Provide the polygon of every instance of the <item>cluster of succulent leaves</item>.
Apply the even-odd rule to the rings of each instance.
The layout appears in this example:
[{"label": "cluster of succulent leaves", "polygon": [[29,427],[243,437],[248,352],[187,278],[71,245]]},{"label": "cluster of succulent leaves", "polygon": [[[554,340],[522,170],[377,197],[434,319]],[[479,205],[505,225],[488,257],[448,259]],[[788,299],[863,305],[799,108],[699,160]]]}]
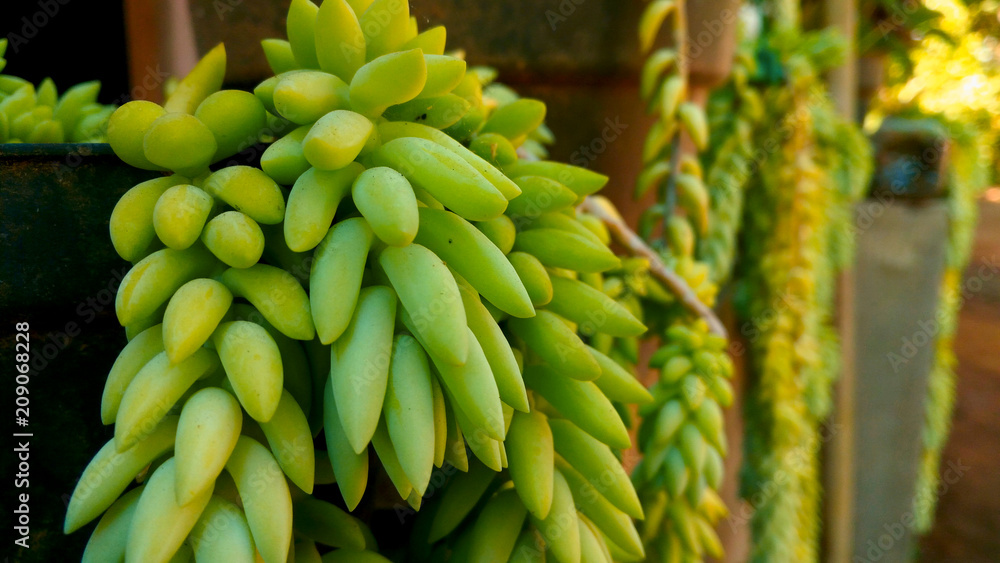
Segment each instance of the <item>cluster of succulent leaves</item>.
[{"label": "cluster of succulent leaves", "polygon": [[[642,561],[645,549],[634,524],[644,511],[616,450],[630,448],[625,405],[653,400],[633,375],[596,347],[608,336],[627,342],[645,332],[637,301],[619,302],[607,294],[602,273],[623,267],[601,222],[575,206],[606,184],[605,175],[546,159],[545,105],[492,82],[496,74],[446,52],[444,27],[420,31],[407,6],[393,0],[292,0],[287,19],[288,39],[262,42],[274,74],[250,92],[221,90],[226,66],[225,47],[214,47],[172,91],[164,104],[130,101],[111,117],[109,144],[127,164],[167,174],[131,188],[118,203],[110,221],[111,240],[122,258],[135,263],[120,285],[115,311],[130,340],[107,378],[101,416],[116,434],[86,467],[66,513],[67,534],[101,516],[83,560],[167,561],[172,560],[314,560],[385,562],[385,554],[414,561],[519,561],[550,557],[562,563]],[[397,514],[412,543],[379,546],[368,524],[388,509]],[[273,140],[260,157],[260,168],[240,164],[246,147]],[[713,442],[722,428],[719,411],[708,411]],[[705,443],[687,443],[688,455],[704,458]],[[689,127],[704,129],[704,117],[688,111]],[[716,456],[711,480],[722,479]],[[725,347],[715,339],[713,363]],[[384,541],[394,528],[376,527]],[[128,490],[138,475],[146,484]],[[691,479],[697,493],[706,479]]]},{"label": "cluster of succulent leaves", "polygon": [[[36,86],[21,77],[0,73],[0,143],[61,143],[65,142],[98,143],[107,141],[106,132],[108,120],[115,109],[115,105],[106,105],[96,102],[101,87],[99,81],[91,81],[78,84],[68,89],[60,95],[52,78],[46,78]],[[0,39],[0,72],[6,67],[5,51],[8,43],[8,39]]]}]

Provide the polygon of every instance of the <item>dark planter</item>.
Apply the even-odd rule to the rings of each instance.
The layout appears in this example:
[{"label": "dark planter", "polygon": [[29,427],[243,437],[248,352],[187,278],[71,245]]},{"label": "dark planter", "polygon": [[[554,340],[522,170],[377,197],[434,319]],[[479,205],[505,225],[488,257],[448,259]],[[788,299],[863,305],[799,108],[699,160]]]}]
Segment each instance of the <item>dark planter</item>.
[{"label": "dark planter", "polygon": [[113,252],[108,233],[108,222],[115,203],[124,192],[139,182],[155,177],[157,173],[136,169],[122,163],[107,144],[59,144],[55,145],[3,144],[0,149],[0,191],[3,195],[0,211],[0,310],[46,306],[59,302],[75,302],[94,294],[127,265]]},{"label": "dark planter", "polygon": [[[0,145],[0,316],[4,320],[0,334],[0,360],[11,375],[5,391],[13,408],[15,354],[24,350],[17,350],[16,323],[28,323],[29,351],[28,414],[26,426],[13,426],[14,432],[32,435],[14,438],[17,447],[27,440],[27,488],[4,487],[3,506],[13,507],[22,505],[19,494],[28,494],[29,549],[11,546],[7,560],[17,562],[78,561],[95,523],[68,537],[61,533],[66,504],[78,477],[92,456],[112,435],[110,427],[100,425],[100,403],[104,379],[126,339],[114,313],[114,298],[119,281],[129,265],[115,254],[108,236],[108,220],[118,197],[133,185],[157,174],[125,166],[105,144],[49,145],[5,145]],[[19,472],[13,454],[3,456],[1,464],[4,475],[12,476]]]}]

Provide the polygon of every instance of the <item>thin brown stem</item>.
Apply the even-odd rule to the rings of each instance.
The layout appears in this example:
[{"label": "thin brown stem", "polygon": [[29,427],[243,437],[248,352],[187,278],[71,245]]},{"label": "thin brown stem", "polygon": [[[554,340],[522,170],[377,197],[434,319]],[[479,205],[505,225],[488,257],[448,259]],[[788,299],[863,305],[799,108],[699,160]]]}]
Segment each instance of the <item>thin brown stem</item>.
[{"label": "thin brown stem", "polygon": [[[668,220],[674,215],[677,199],[676,188],[681,152],[681,141],[682,129],[678,124],[676,132],[672,135],[670,150],[668,176],[661,186],[658,199],[662,206],[661,232],[660,236],[665,248],[666,246]],[[686,82],[688,73],[687,26],[686,7],[684,2],[678,2],[674,10],[673,29],[673,39],[678,53],[677,70],[679,74]],[[671,117],[676,119],[676,115]]]},{"label": "thin brown stem", "polygon": [[674,294],[683,306],[692,313],[704,319],[713,333],[727,338],[727,332],[723,324],[710,307],[701,302],[685,280],[667,267],[656,252],[652,249],[628,226],[609,202],[598,196],[586,198],[579,208],[601,220],[608,228],[613,238],[633,255],[648,259],[651,274]]}]

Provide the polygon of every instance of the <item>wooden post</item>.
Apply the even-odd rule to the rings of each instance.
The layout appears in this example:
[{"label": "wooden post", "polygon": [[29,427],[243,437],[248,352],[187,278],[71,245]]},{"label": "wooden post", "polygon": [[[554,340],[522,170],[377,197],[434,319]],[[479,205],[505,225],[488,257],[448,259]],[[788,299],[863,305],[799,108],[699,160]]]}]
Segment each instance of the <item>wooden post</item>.
[{"label": "wooden post", "polygon": [[829,71],[827,78],[831,97],[839,113],[844,117],[853,120],[857,119],[858,91],[858,66],[856,30],[857,26],[857,0],[826,0],[825,5],[825,13],[827,25],[835,28],[845,38],[847,47],[844,64]]},{"label": "wooden post", "polygon": [[854,499],[855,495],[854,468],[855,414],[856,363],[855,326],[856,318],[854,312],[856,298],[853,271],[847,270],[838,277],[837,321],[841,345],[841,371],[839,379],[834,385],[834,404],[830,427],[834,430],[826,446],[823,481],[825,491],[824,518],[825,523],[826,561],[830,563],[849,563],[852,549]]},{"label": "wooden post", "polygon": [[157,1],[125,0],[124,5],[126,40],[128,52],[129,79],[131,94],[134,99],[143,99],[159,103],[163,101],[161,88],[150,88],[143,84],[143,77],[160,67],[159,48],[159,27],[157,23]]},{"label": "wooden post", "polygon": [[[841,374],[834,386],[834,405],[831,427],[835,430],[826,446],[823,479],[826,500],[824,506],[826,561],[830,563],[847,563],[851,561],[855,486],[854,479],[855,402],[856,371],[855,362],[855,288],[853,274],[848,269],[838,279],[837,318],[841,342]],[[857,0],[826,0],[824,7],[827,25],[834,27],[845,37],[848,47],[843,65],[831,70],[828,77],[830,95],[839,114],[846,119],[855,120],[857,115],[857,55],[856,50]]]}]

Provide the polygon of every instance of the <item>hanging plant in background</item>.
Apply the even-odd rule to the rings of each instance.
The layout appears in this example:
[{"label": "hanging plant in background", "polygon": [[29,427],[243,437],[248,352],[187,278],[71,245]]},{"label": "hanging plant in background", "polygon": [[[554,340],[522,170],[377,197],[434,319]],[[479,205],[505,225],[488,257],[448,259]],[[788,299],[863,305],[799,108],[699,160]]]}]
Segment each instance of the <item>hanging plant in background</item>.
[{"label": "hanging plant in background", "polygon": [[[650,561],[700,561],[707,557],[722,557],[722,546],[714,527],[728,512],[717,492],[723,479],[723,460],[727,450],[722,409],[732,404],[732,389],[727,379],[732,376],[732,363],[726,352],[726,337],[710,332],[707,322],[692,315],[652,278],[636,282],[626,276],[621,284],[640,300],[647,324],[666,343],[649,359],[649,367],[659,371],[658,380],[651,389],[655,402],[641,407],[638,446],[643,457],[632,474],[647,516],[640,528]],[[644,212],[640,220],[640,232],[668,268],[685,281],[695,298],[709,308],[714,304],[717,289],[709,264],[695,258],[695,247],[720,228],[712,226],[711,201],[697,154],[684,154],[681,149],[682,134],[687,136],[699,152],[708,149],[709,132],[704,110],[689,100],[686,66],[686,22],[683,2],[651,2],[644,11],[639,30],[641,49],[648,56],[642,72],[641,96],[658,120],[649,131],[643,156],[643,168],[636,187],[636,199],[655,189],[656,203]],[[652,50],[662,28],[669,29],[673,46]],[[624,357],[634,364],[639,358]]]},{"label": "hanging plant in background", "polygon": [[923,451],[914,501],[914,530],[919,534],[927,533],[932,527],[938,498],[939,472],[943,450],[949,435],[954,406],[956,382],[954,343],[960,309],[966,296],[963,275],[970,259],[978,212],[977,199],[982,190],[989,185],[991,152],[985,141],[987,137],[979,128],[950,123],[951,141],[948,206],[950,216],[946,262],[935,320],[939,329],[934,344],[934,363],[930,374],[923,437]]},{"label": "hanging plant in background", "polygon": [[[532,560],[545,554],[562,563],[643,559],[644,547],[632,521],[644,512],[616,451],[631,447],[625,422],[614,405],[650,399],[632,375],[580,338],[633,338],[646,330],[634,314],[601,291],[600,273],[620,267],[601,222],[575,210],[575,205],[605,185],[606,176],[544,159],[544,105],[491,82],[495,73],[445,53],[445,28],[418,29],[404,2],[327,0],[319,7],[306,0],[292,0],[287,19],[288,40],[266,39],[262,47],[275,74],[250,93],[220,89],[227,65],[224,47],[213,48],[173,90],[164,106],[138,100],[121,107],[112,117],[107,132],[115,153],[130,165],[169,174],[134,187],[119,201],[110,220],[111,239],[120,256],[135,264],[120,285],[115,311],[130,340],[110,372],[100,410],[115,435],[86,467],[69,503],[65,524],[67,534],[100,517],[83,558],[87,561],[255,561],[317,560],[382,562],[377,538],[368,524],[373,511],[412,507],[412,560]],[[241,164],[238,151],[261,140],[271,141],[257,168]],[[423,506],[434,475],[451,476]]]},{"label": "hanging plant in background", "polygon": [[[977,214],[976,197],[993,181],[997,152],[993,150],[999,130],[997,120],[1000,86],[994,57],[983,51],[983,45],[995,40],[998,5],[993,2],[962,2],[950,0],[933,4],[941,12],[933,24],[939,31],[926,36],[907,54],[912,63],[903,68],[904,72],[888,72],[889,85],[868,117],[873,124],[883,117],[896,115],[938,119],[951,139],[948,185],[949,230],[946,262],[935,320],[939,328],[935,340],[934,363],[930,374],[923,435],[923,452],[914,502],[914,530],[919,533],[930,532],[938,499],[939,473],[942,453],[949,435],[955,397],[957,360],[954,350],[954,341],[960,309],[968,288],[962,279],[969,261]],[[967,87],[974,79],[976,88]]]},{"label": "hanging plant in background", "polygon": [[[768,324],[759,327],[760,334],[751,338],[755,352],[754,365],[757,379],[747,399],[746,464],[743,479],[743,495],[753,503],[754,561],[765,561],[769,554],[779,560],[814,561],[818,528],[818,485],[813,426],[805,401],[805,388],[810,374],[822,369],[816,309],[816,272],[823,243],[823,209],[828,203],[828,196],[819,184],[818,171],[809,153],[808,125],[800,122],[780,149],[762,167],[759,180],[750,189],[758,191],[747,201],[746,262],[759,270],[745,276],[753,299],[747,310],[749,319],[769,313]],[[804,90],[794,91],[781,88],[764,93],[770,119],[807,111]],[[781,469],[792,469],[782,486],[767,486]],[[783,297],[785,306],[776,310],[779,296]],[[797,463],[789,468],[792,456]],[[796,285],[790,286],[793,273]]]},{"label": "hanging plant in background", "polygon": [[713,282],[720,285],[729,280],[736,260],[739,233],[742,224],[745,196],[744,192],[751,178],[751,165],[754,154],[753,135],[763,116],[764,110],[759,92],[749,83],[756,70],[752,42],[744,41],[737,52],[730,80],[722,87],[712,92],[707,109],[711,138],[708,150],[702,154],[702,165],[705,170],[710,202],[709,231],[697,246],[697,258],[709,265]]},{"label": "hanging plant in background", "polygon": [[851,237],[850,206],[868,184],[870,147],[854,126],[837,117],[827,99],[820,74],[838,61],[840,42],[832,34],[800,32],[796,5],[776,2],[764,35],[758,40],[758,59],[776,62],[757,76],[768,81],[761,90],[768,124],[755,134],[755,146],[776,148],[754,163],[757,167],[747,191],[738,298],[751,349],[753,374],[746,404],[747,429],[741,491],[752,507],[753,561],[817,561],[821,517],[818,455],[822,437],[820,426],[830,410],[831,384],[838,371],[839,345],[832,321],[835,275],[850,254]]}]

